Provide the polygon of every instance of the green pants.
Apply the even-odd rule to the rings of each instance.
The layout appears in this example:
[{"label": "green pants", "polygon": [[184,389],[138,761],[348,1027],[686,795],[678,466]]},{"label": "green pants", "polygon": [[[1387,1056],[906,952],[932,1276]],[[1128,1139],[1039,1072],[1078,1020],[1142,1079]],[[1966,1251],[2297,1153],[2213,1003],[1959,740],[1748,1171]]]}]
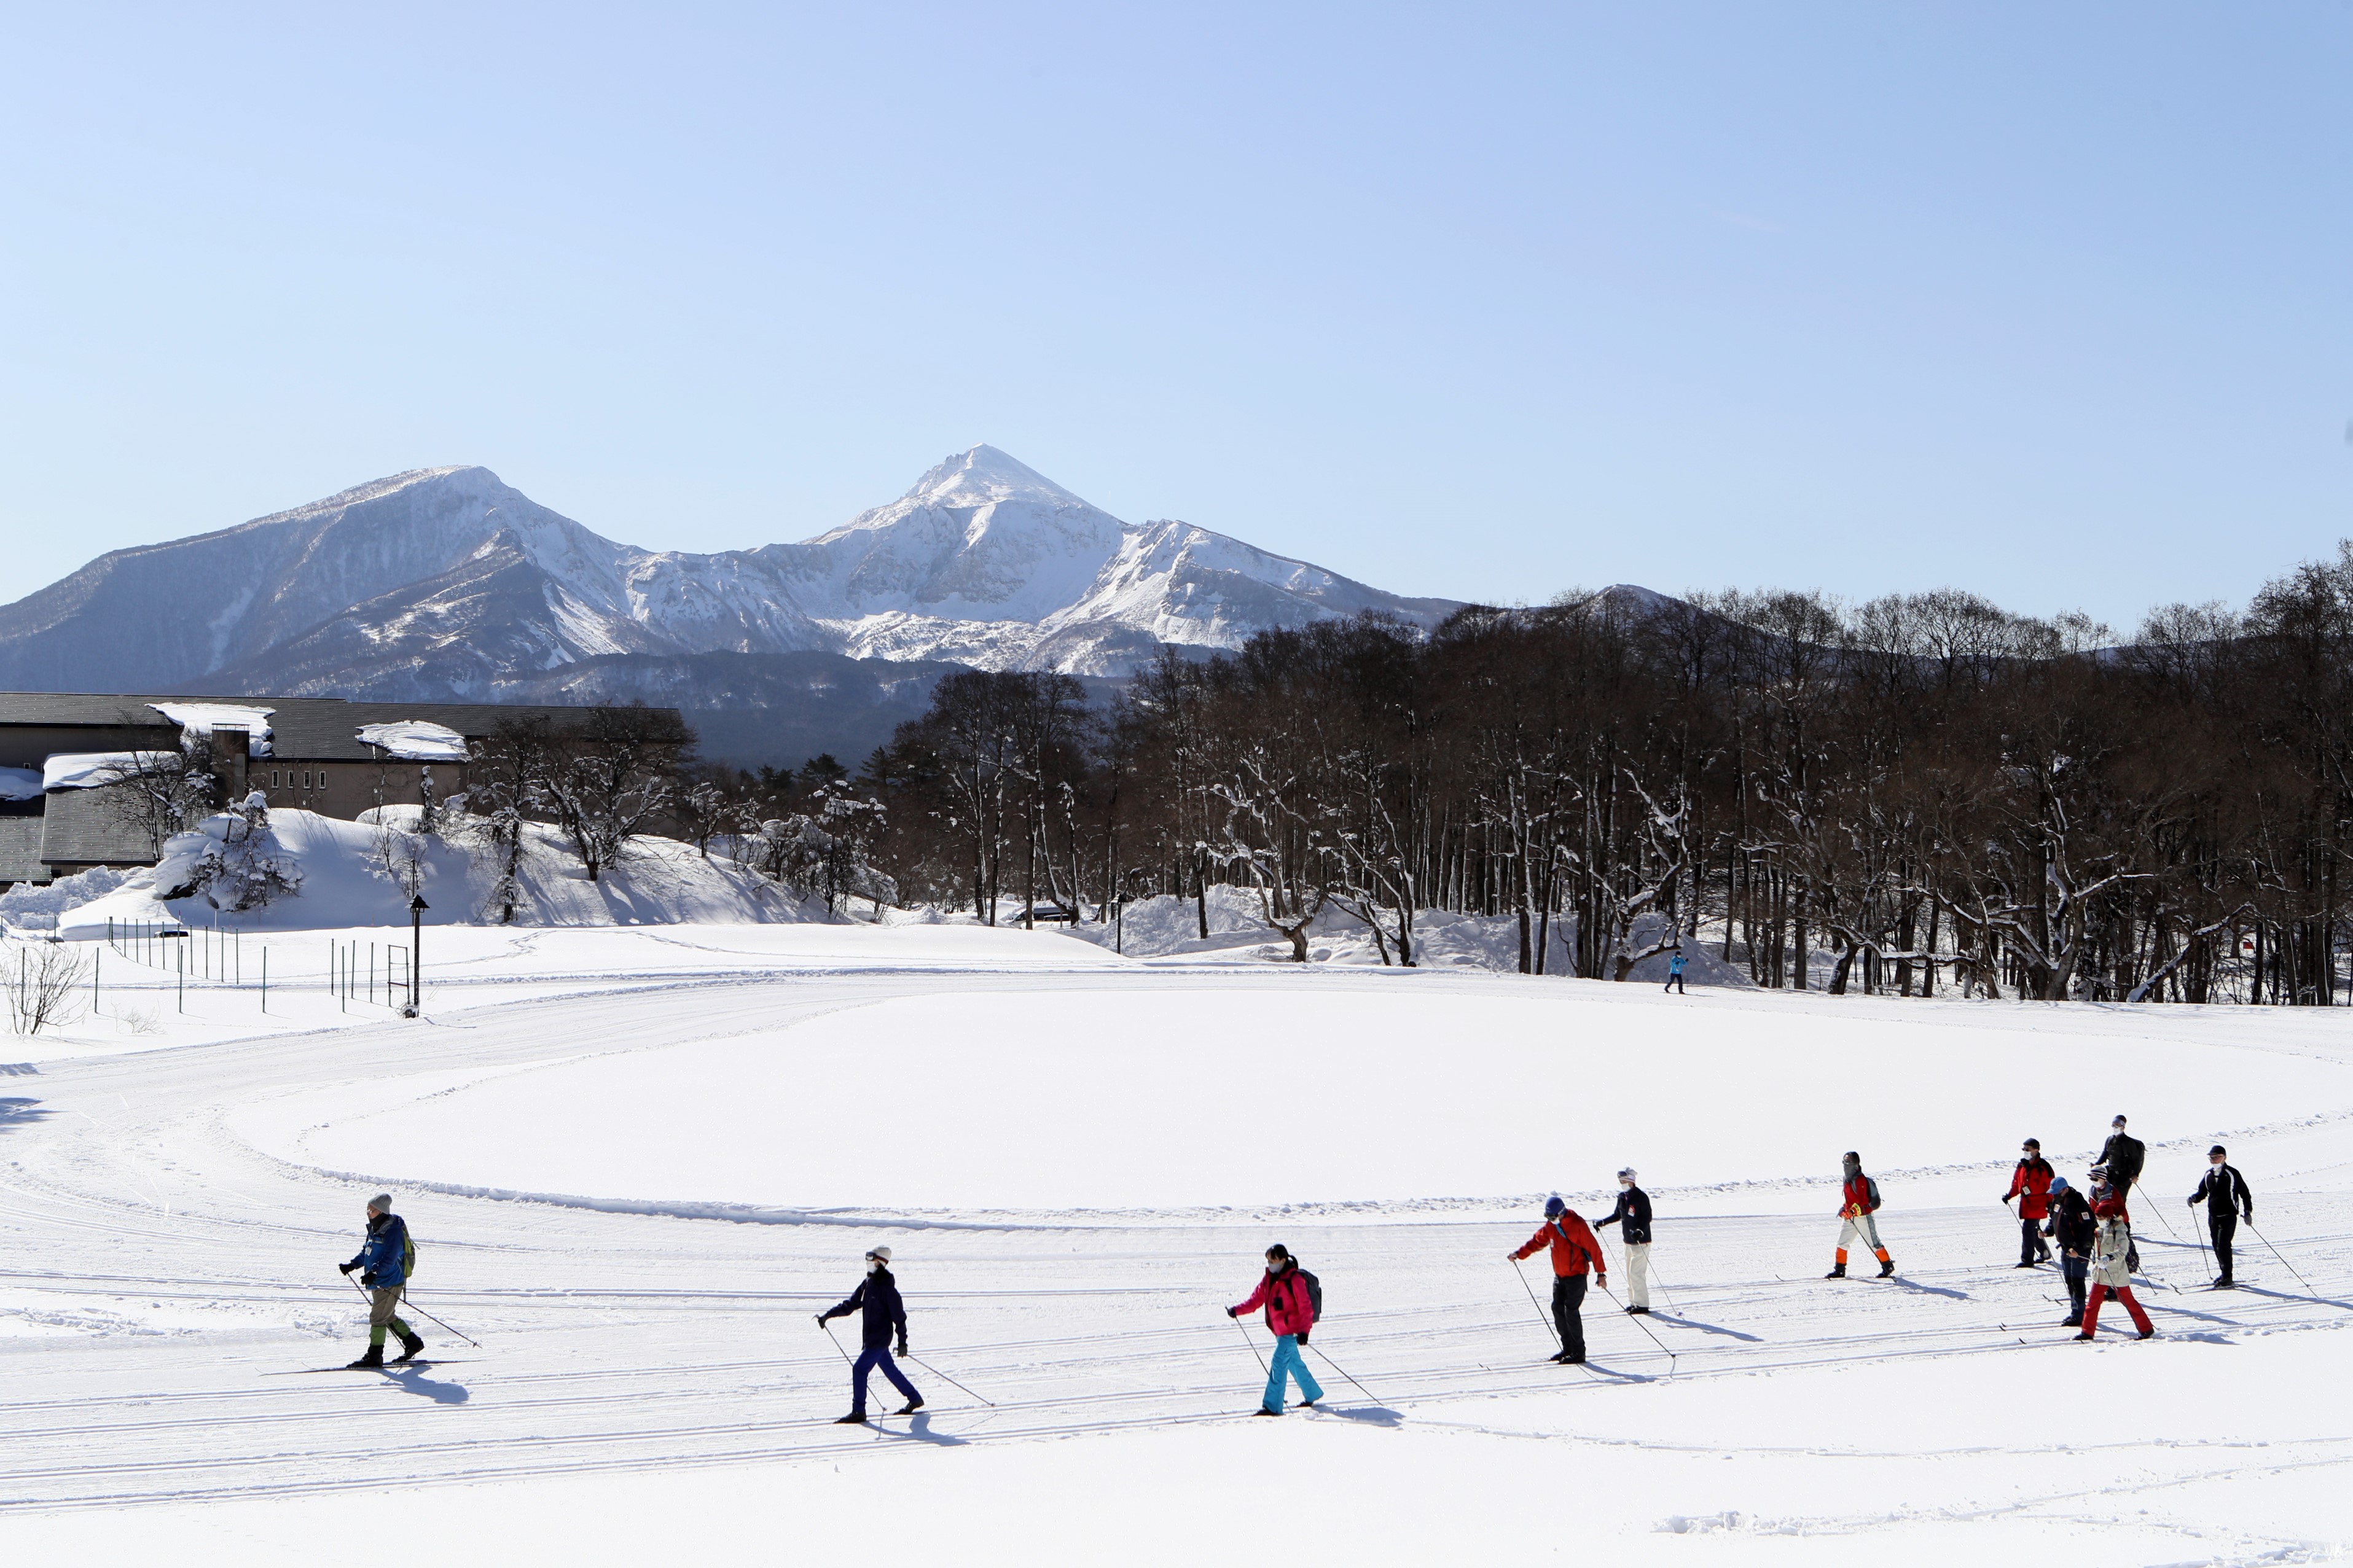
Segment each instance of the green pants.
[{"label": "green pants", "polygon": [[370,1345],[379,1347],[385,1345],[388,1328],[405,1342],[411,1337],[410,1326],[395,1313],[405,1287],[376,1288],[370,1294]]}]

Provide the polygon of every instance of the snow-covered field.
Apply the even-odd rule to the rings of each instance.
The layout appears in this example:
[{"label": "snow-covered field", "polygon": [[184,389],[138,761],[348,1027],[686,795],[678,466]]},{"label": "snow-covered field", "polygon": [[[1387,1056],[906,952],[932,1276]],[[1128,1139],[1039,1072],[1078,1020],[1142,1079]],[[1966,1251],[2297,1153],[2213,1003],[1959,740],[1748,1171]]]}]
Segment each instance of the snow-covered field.
[{"label": "snow-covered field", "polygon": [[[1063,934],[939,926],[723,925],[429,931],[425,1019],[324,992],[328,946],[401,939],[388,928],[290,938],[266,1016],[249,987],[191,986],[111,956],[100,1013],[0,1054],[0,1499],[11,1559],[111,1561],[156,1552],[197,1563],[791,1561],[877,1552],[950,1562],[1190,1563],[1266,1551],[1369,1562],[1978,1563],[2028,1555],[2095,1563],[2321,1562],[2353,1550],[2353,1425],[2339,1399],[2353,1352],[2353,1015],[1874,1001],[1426,971],[1117,956]],[[2118,1110],[2152,1147],[2140,1217],[2158,1341],[2073,1344],[2049,1271],[2016,1271],[2017,1226],[1998,1201],[2020,1138],[2037,1134],[2073,1180]],[[1506,1254],[1555,1187],[1589,1212],[1630,1161],[1660,1205],[1658,1339],[1596,1299],[1588,1368],[1561,1368]],[[357,1352],[362,1303],[332,1267],[353,1251],[363,1200],[389,1184],[422,1242],[415,1302],[481,1342],[424,1324],[436,1363],[396,1374],[319,1373]],[[928,1412],[845,1429],[844,1363],[809,1314],[846,1295],[877,1240],[895,1248]],[[1255,1422],[1263,1331],[1225,1321],[1274,1238],[1303,1256],[1326,1289],[1329,1409]],[[2242,1228],[2239,1293],[2208,1293],[2183,1197],[2219,1138],[2255,1187],[2256,1220],[2310,1289]],[[1826,1283],[1838,1153],[1855,1147],[1882,1178],[1897,1281]]]}]

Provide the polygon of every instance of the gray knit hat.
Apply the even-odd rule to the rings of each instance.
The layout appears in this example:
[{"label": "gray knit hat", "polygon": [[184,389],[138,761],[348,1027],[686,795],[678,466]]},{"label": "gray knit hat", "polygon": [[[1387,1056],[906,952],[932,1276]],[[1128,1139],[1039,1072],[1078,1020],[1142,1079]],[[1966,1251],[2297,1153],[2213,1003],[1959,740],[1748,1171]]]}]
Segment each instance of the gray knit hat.
[{"label": "gray knit hat", "polygon": [[393,1212],[393,1201],[389,1194],[381,1194],[369,1200],[367,1207],[375,1212],[388,1215]]}]

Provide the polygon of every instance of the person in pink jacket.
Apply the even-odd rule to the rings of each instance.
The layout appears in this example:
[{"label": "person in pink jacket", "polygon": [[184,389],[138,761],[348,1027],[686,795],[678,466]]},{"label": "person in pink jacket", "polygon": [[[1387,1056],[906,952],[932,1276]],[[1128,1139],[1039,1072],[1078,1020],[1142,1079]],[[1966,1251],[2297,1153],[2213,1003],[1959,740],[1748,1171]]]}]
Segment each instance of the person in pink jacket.
[{"label": "person in pink jacket", "polygon": [[1313,1276],[1303,1272],[1282,1243],[1266,1249],[1267,1269],[1256,1289],[1244,1302],[1227,1310],[1230,1319],[1264,1308],[1267,1325],[1277,1340],[1262,1404],[1256,1415],[1281,1415],[1282,1409],[1286,1376],[1296,1380],[1304,1406],[1314,1407],[1324,1394],[1303,1360],[1299,1348],[1307,1342],[1317,1314]]}]

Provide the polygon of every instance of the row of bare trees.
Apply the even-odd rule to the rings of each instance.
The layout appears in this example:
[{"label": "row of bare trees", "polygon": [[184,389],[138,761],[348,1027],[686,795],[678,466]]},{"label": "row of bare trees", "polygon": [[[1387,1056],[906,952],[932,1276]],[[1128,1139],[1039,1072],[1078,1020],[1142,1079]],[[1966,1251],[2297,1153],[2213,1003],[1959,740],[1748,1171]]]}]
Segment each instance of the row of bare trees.
[{"label": "row of bare trees", "polygon": [[1664,947],[1703,945],[1763,985],[1911,994],[2331,1004],[2347,983],[2345,858],[2353,848],[2353,545],[2270,584],[2247,610],[2173,605],[2123,640],[2084,616],[2031,619],[1953,590],[1845,605],[1817,593],[1572,594],[1539,610],[1462,610],[1431,635],[1375,616],[1261,635],[1234,654],[1196,661],[1168,652],[1103,706],[1064,675],[975,672],[942,681],[930,711],[868,761],[859,790],[889,808],[872,847],[907,896],[974,910],[991,922],[1048,911],[1099,920],[1122,898],[1174,893],[1194,900],[1206,936],[1209,888],[1234,887],[1303,959],[1310,925],[1330,906],[1365,923],[1387,962],[1416,962],[1416,912],[1438,908],[1509,919],[1524,971],[1619,978]]}]

